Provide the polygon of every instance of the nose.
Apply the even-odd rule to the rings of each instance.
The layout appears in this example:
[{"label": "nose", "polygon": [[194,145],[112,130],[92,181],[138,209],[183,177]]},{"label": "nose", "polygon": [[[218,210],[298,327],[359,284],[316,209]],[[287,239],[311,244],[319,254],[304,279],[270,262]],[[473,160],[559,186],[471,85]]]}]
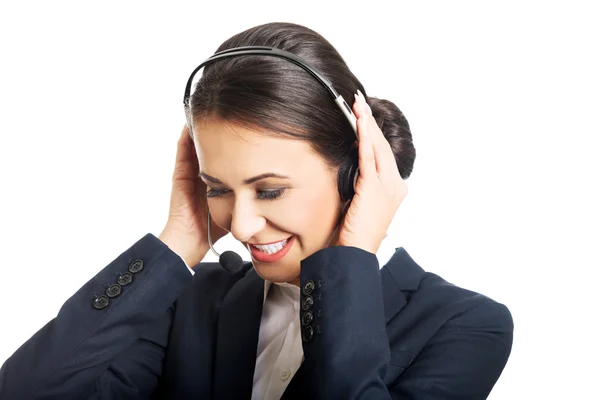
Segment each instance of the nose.
[{"label": "nose", "polygon": [[230,232],[236,240],[243,242],[247,242],[260,231],[264,229],[266,223],[264,218],[252,204],[236,201],[231,214],[231,227]]}]

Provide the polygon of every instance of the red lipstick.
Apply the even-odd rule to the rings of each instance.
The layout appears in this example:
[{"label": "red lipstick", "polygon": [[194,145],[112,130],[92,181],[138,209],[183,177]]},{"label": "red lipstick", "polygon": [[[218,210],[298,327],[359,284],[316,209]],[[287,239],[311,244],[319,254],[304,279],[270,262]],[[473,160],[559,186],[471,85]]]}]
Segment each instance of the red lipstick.
[{"label": "red lipstick", "polygon": [[270,254],[264,252],[258,249],[251,244],[248,244],[252,257],[256,260],[262,262],[274,262],[279,260],[285,256],[290,249],[294,242],[295,236],[292,236],[288,241],[284,247],[276,253]]}]

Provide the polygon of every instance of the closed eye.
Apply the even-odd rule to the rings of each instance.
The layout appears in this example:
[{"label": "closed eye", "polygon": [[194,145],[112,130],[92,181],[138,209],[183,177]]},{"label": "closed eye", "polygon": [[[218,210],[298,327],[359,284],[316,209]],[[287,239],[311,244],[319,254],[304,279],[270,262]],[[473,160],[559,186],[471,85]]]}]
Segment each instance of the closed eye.
[{"label": "closed eye", "polygon": [[[286,189],[272,189],[266,190],[257,190],[257,199],[262,200],[273,200],[277,199],[283,195]],[[211,189],[207,191],[207,198],[214,197],[221,197],[228,193],[231,190],[225,189]]]}]

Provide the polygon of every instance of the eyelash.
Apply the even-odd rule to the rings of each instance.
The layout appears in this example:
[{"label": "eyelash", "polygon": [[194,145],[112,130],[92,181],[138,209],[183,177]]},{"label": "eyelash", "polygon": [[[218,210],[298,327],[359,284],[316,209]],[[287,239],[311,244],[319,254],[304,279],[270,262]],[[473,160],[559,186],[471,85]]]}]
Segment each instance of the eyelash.
[{"label": "eyelash", "polygon": [[[257,198],[260,200],[275,200],[282,196],[286,189],[275,189],[273,190],[259,190]],[[207,197],[220,197],[229,191],[228,190],[220,189],[212,189],[207,192]]]}]

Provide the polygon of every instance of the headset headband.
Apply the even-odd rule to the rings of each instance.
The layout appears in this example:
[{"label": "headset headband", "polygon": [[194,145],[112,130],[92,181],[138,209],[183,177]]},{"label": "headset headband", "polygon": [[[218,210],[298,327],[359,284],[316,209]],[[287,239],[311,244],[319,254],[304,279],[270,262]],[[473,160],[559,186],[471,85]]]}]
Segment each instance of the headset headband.
[{"label": "headset headband", "polygon": [[[257,55],[274,56],[286,59],[304,69],[326,88],[342,112],[346,117],[350,123],[356,136],[357,134],[357,120],[351,109],[342,96],[338,94],[330,81],[301,59],[292,53],[280,49],[263,46],[245,46],[224,50],[216,53],[196,67],[190,76],[186,85],[183,102],[186,113],[186,119],[189,114],[188,112],[192,83],[197,72],[206,65],[215,61],[221,59],[245,55]],[[190,121],[188,119],[188,125],[191,129]]]}]

